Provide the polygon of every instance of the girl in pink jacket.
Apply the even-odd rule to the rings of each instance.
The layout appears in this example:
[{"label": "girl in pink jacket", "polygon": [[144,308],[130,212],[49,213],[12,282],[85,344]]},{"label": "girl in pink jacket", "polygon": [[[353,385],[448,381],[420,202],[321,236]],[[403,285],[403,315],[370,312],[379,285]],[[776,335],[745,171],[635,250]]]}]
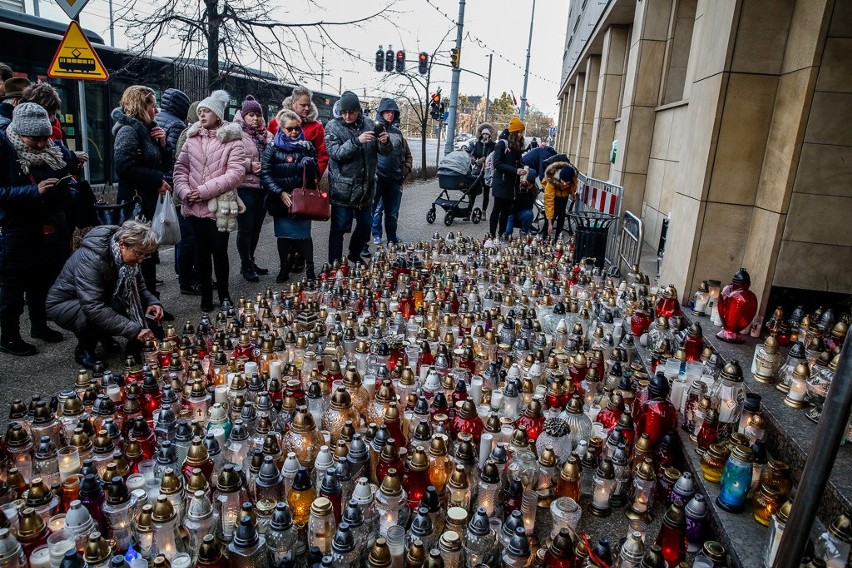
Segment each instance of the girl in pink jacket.
[{"label": "girl in pink jacket", "polygon": [[229,274],[228,241],[230,232],[217,229],[216,216],[211,210],[209,202],[228,192],[232,192],[240,186],[245,174],[245,155],[242,139],[242,128],[237,124],[226,122],[225,113],[230,98],[227,92],[218,89],[198,104],[199,121],[188,127],[188,137],[175,165],[174,176],[175,191],[182,203],[181,213],[190,221],[195,237],[197,262],[201,284],[201,310],[207,312],[214,310],[212,293],[211,278],[214,265],[220,304],[227,301],[232,303],[228,290]]}]

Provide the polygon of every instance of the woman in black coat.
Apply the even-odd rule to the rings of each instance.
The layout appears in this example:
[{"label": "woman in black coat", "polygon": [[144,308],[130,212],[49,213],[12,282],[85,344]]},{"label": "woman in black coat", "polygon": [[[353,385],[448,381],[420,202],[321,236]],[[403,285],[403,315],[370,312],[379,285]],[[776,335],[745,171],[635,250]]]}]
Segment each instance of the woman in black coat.
[{"label": "woman in black coat", "polygon": [[44,298],[70,252],[71,229],[67,214],[74,204],[75,182],[70,175],[70,166],[77,161],[66,148],[50,139],[52,128],[47,111],[35,103],[21,103],[14,109],[13,118],[6,132],[0,134],[0,352],[21,356],[36,354],[35,346],[24,341],[20,334],[20,317],[23,312],[25,294],[31,325],[31,337],[50,342],[60,342],[63,338],[61,333],[48,327]]},{"label": "woman in black coat", "polygon": [[274,219],[274,232],[277,239],[280,267],[276,282],[283,283],[289,279],[290,268],[288,259],[291,252],[301,252],[304,256],[306,264],[306,275],[309,280],[316,279],[313,255],[313,241],[311,235],[311,220],[289,218],[289,208],[292,204],[291,195],[294,189],[303,186],[303,180],[310,186],[318,182],[318,168],[316,160],[316,151],[312,143],[306,139],[302,130],[300,117],[294,111],[286,110],[279,113],[277,118],[278,130],[272,143],[268,144],[261,161],[260,180],[261,186],[267,193],[267,209]]},{"label": "woman in black coat", "polygon": [[514,116],[510,122],[508,139],[498,141],[494,151],[494,172],[491,190],[494,201],[494,205],[490,218],[489,234],[492,237],[505,235],[508,220],[515,197],[518,193],[521,177],[527,174],[521,161],[524,145],[524,123]]},{"label": "woman in black coat", "polygon": [[[172,166],[172,152],[167,143],[165,131],[154,121],[158,112],[153,90],[145,86],[133,85],[124,91],[118,107],[112,111],[113,125],[115,170],[118,178],[117,203],[129,202],[136,198],[141,200],[142,213],[148,221],[152,220],[159,195],[171,191],[171,185],[166,181]],[[156,263],[152,257],[142,262],[141,269],[148,290],[156,295]]]}]

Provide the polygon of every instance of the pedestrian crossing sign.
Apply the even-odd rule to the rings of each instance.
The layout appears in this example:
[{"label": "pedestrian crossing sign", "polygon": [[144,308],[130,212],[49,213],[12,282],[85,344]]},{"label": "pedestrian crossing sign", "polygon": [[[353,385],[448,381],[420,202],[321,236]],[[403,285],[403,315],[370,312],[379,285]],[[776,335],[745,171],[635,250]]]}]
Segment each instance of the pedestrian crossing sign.
[{"label": "pedestrian crossing sign", "polygon": [[89,41],[76,21],[71,21],[67,30],[48,69],[48,75],[52,78],[60,78],[105,81],[109,79],[109,74]]}]

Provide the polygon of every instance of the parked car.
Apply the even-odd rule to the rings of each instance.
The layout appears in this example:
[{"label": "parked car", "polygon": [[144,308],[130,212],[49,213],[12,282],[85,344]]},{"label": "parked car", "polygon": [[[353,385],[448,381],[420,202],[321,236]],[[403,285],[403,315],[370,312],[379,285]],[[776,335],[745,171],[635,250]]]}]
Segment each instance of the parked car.
[{"label": "parked car", "polygon": [[463,150],[467,148],[475,139],[471,134],[467,133],[462,133],[457,136],[455,140],[454,145],[455,150]]}]

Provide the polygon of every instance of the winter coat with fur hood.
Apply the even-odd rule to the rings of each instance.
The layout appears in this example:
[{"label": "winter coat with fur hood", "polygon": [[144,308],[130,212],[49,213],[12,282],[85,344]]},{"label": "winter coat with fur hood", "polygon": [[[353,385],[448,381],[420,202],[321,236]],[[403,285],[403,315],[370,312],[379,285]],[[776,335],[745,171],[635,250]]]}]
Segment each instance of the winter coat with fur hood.
[{"label": "winter coat with fur hood", "polygon": [[559,173],[562,168],[570,165],[568,162],[561,161],[550,164],[546,167],[543,186],[545,213],[547,219],[552,221],[555,217],[555,198],[566,198],[576,194],[578,181],[576,176],[566,185],[561,183],[559,177]]},{"label": "winter coat with fur hood", "polygon": [[[238,124],[243,128],[242,139],[245,155],[244,168],[245,166],[245,175],[241,187],[245,188],[260,189],[261,185],[259,174],[255,174],[252,169],[252,162],[261,162],[261,154],[255,141],[243,126],[245,121],[240,111],[237,111],[234,117],[234,122]],[[265,139],[268,146],[272,141],[273,137],[266,129],[266,124],[262,122],[260,130],[265,133]]]},{"label": "winter coat with fur hood", "polygon": [[[240,186],[245,174],[245,152],[242,140],[243,131],[239,124],[225,122],[215,130],[208,130],[196,122],[188,128],[187,139],[177,160],[174,173],[175,191],[182,203],[181,212],[186,217],[190,216],[215,220],[217,216],[208,209],[208,201]],[[187,197],[192,190],[198,190],[203,201],[194,203],[187,202]]]},{"label": "winter coat with fur hood", "polygon": [[[485,160],[489,154],[493,151],[496,144],[497,132],[493,124],[487,122],[483,122],[477,127],[476,134],[476,141],[473,146],[471,153],[472,158]],[[488,129],[490,133],[490,139],[486,144],[482,139],[482,132],[484,129]]]},{"label": "winter coat with fur hood", "polygon": [[[328,166],[329,156],[325,144],[325,129],[322,123],[318,119],[318,110],[315,104],[311,101],[311,109],[308,117],[302,120],[302,126],[305,139],[311,142],[316,150],[320,177],[324,174]],[[277,133],[278,125],[276,118],[271,118],[267,128],[273,136]],[[292,109],[293,100],[291,95],[282,100],[282,109]]]}]

